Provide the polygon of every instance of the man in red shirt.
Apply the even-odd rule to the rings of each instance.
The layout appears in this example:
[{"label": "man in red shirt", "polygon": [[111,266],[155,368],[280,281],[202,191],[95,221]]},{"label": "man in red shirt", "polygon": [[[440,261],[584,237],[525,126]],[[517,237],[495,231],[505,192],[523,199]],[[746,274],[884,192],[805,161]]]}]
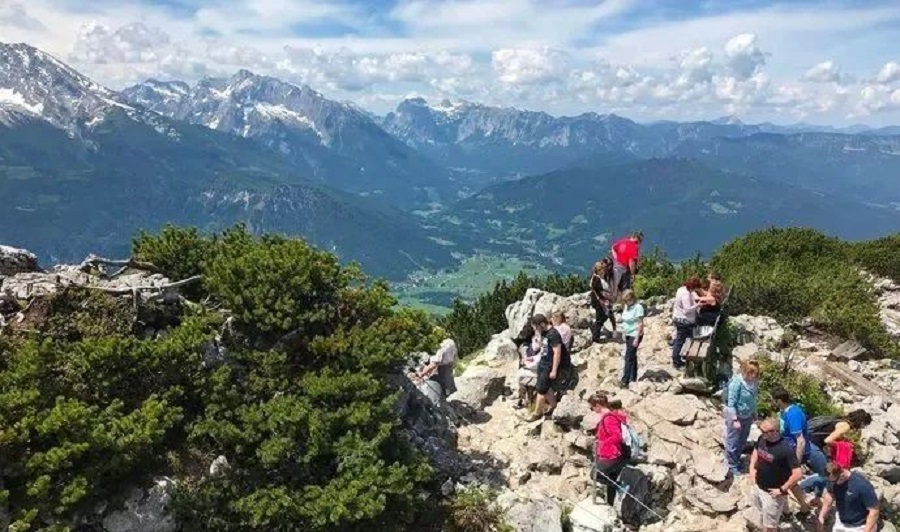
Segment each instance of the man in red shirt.
[{"label": "man in red shirt", "polygon": [[628,289],[632,289],[634,280],[637,273],[637,268],[640,256],[640,248],[643,238],[643,232],[636,232],[629,237],[621,239],[615,242],[611,248],[611,253],[614,260],[614,266],[615,282],[618,288],[618,292],[621,293]]}]

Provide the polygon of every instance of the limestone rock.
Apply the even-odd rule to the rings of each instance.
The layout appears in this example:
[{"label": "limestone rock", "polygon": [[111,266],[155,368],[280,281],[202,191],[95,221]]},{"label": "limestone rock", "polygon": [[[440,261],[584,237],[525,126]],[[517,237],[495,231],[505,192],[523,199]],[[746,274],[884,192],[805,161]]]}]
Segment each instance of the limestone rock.
[{"label": "limestone rock", "polygon": [[724,482],[727,477],[727,471],[724,464],[724,456],[718,456],[705,449],[694,449],[691,455],[693,463],[693,469],[696,474],[705,480],[713,484],[718,484]]},{"label": "limestone rock", "polygon": [[178,529],[178,525],[167,512],[168,507],[175,485],[174,480],[163,478],[156,481],[154,485],[148,490],[134,489],[125,502],[124,509],[111,513],[103,519],[102,524],[105,531],[110,532],[173,532]]},{"label": "limestone rock", "polygon": [[209,468],[209,475],[212,477],[220,476],[226,472],[230,469],[230,465],[227,459],[224,455],[219,455],[211,464]]},{"label": "limestone rock", "polygon": [[646,399],[637,404],[634,408],[634,414],[643,419],[657,417],[675,425],[688,426],[694,423],[698,414],[698,405],[695,397],[683,395],[657,395]]},{"label": "limestone rock", "polygon": [[485,348],[479,359],[483,360],[487,362],[500,361],[500,362],[518,360],[518,352],[515,345],[509,336],[501,333],[502,334],[495,334]]},{"label": "limestone rock", "polygon": [[604,504],[595,504],[591,498],[587,498],[578,503],[573,510],[570,516],[570,520],[572,525],[572,532],[609,532],[618,531],[622,529],[615,511],[612,507]]},{"label": "limestone rock", "polygon": [[685,499],[692,506],[703,513],[711,515],[728,514],[737,510],[740,497],[734,490],[730,491],[723,491],[702,481],[685,491]]},{"label": "limestone rock", "polygon": [[544,441],[530,443],[523,451],[525,455],[521,457],[529,470],[553,474],[558,474],[562,470],[565,460],[562,452],[558,449],[552,443]]},{"label": "limestone rock", "polygon": [[562,532],[561,518],[562,514],[561,508],[558,502],[546,496],[538,496],[534,498],[517,498],[509,503],[500,505],[505,509],[508,523],[517,531],[526,532]]},{"label": "limestone rock", "polygon": [[557,405],[552,415],[552,419],[558,424],[566,428],[572,428],[580,426],[582,421],[591,411],[589,406],[586,401],[581,399],[573,394],[566,394]]},{"label": "limestone rock", "polygon": [[678,393],[689,393],[693,394],[706,395],[710,393],[710,389],[709,386],[705,380],[701,378],[680,378],[676,381],[679,387]]},{"label": "limestone rock", "polygon": [[456,381],[457,391],[448,399],[463,403],[475,409],[481,409],[491,404],[504,393],[506,376],[499,370],[485,367],[470,367]]},{"label": "limestone rock", "polygon": [[0,245],[0,277],[12,276],[21,273],[27,273],[40,271],[38,264],[37,257],[29,251],[8,246]]},{"label": "limestone rock", "polygon": [[739,336],[745,336],[751,341],[770,349],[776,349],[785,345],[788,337],[784,328],[780,326],[776,320],[770,317],[760,316],[741,315],[729,317],[729,322],[737,331]]}]

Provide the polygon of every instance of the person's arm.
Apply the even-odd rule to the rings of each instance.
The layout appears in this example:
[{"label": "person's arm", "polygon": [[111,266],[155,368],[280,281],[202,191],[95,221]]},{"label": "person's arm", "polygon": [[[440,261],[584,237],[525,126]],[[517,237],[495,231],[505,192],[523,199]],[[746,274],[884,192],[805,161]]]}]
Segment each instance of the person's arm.
[{"label": "person's arm", "polygon": [[877,530],[880,511],[879,504],[879,498],[873,487],[866,481],[866,488],[860,491],[861,499],[868,511],[865,525],[864,532],[876,532]]},{"label": "person's arm", "polygon": [[726,413],[726,421],[732,423],[737,422],[737,403],[740,391],[740,382],[736,379],[733,378],[729,383],[727,389],[727,395],[725,411]]},{"label": "person's arm", "polygon": [[756,468],[758,457],[757,449],[755,447],[751,455],[749,467],[749,475],[751,482],[756,483],[756,475],[757,471]]},{"label": "person's arm", "polygon": [[771,490],[773,495],[787,495],[792,489],[796,485],[803,479],[803,473],[801,468],[798,464],[793,467],[790,477],[785,484],[774,490]]},{"label": "person's arm", "polygon": [[876,532],[878,528],[878,524],[880,512],[880,508],[876,504],[876,506],[868,508],[868,512],[866,521],[864,529],[864,532]]},{"label": "person's arm", "polygon": [[553,347],[553,359],[551,371],[549,376],[551,380],[555,379],[557,375],[557,371],[561,360],[561,356],[562,348],[561,344],[558,344]]},{"label": "person's arm", "polygon": [[637,273],[637,266],[638,262],[637,258],[635,258],[630,261],[629,262],[629,269],[631,273],[632,277],[635,277]]},{"label": "person's arm", "polygon": [[438,364],[433,361],[429,361],[427,365],[417,372],[416,375],[420,378],[426,378],[430,376],[437,368]]},{"label": "person's arm", "polygon": [[834,431],[825,438],[824,442],[826,445],[830,445],[838,440],[848,433],[851,429],[850,424],[845,421],[839,421],[836,425]]},{"label": "person's arm", "polygon": [[801,433],[796,436],[797,445],[796,448],[796,455],[799,462],[802,462],[804,456],[807,443],[805,438]]},{"label": "person's arm", "polygon": [[834,501],[833,496],[830,491],[826,490],[822,499],[821,506],[819,511],[817,523],[817,532],[824,532],[825,528],[825,523]]},{"label": "person's arm", "polygon": [[644,320],[642,316],[638,321],[637,335],[634,340],[634,347],[636,348],[640,345],[641,339],[644,333]]}]

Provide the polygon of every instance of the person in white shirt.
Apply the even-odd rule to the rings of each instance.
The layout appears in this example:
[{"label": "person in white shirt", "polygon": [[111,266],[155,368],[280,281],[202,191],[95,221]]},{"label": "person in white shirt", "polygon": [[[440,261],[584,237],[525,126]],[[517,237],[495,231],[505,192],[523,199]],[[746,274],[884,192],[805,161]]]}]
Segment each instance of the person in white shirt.
[{"label": "person in white shirt", "polygon": [[685,341],[691,336],[697,320],[697,314],[700,304],[696,292],[702,285],[699,276],[695,275],[689,278],[676,292],[673,310],[673,320],[676,330],[672,346],[672,362],[675,369],[681,370],[686,364],[681,354]]}]

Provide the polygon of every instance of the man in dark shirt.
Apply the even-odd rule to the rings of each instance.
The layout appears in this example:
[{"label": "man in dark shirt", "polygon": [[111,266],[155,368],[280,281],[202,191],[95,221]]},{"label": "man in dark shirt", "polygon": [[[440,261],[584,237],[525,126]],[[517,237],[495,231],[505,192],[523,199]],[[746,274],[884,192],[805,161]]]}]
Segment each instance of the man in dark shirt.
[{"label": "man in dark shirt", "polygon": [[546,353],[540,360],[537,370],[536,391],[538,395],[534,412],[528,421],[535,421],[546,414],[551,414],[557,403],[556,392],[561,391],[563,383],[567,382],[567,377],[571,367],[570,354],[559,333],[544,315],[538,314],[531,319],[536,332],[540,332],[547,345]]},{"label": "man in dark shirt", "polygon": [[818,526],[819,532],[824,532],[826,518],[833,504],[837,505],[837,517],[832,532],[876,532],[879,518],[879,498],[872,484],[859,473],[847,470],[834,463],[829,463],[826,469],[827,486],[821,509],[819,513]]},{"label": "man in dark shirt", "polygon": [[774,419],[765,419],[759,425],[762,435],[757,442],[750,460],[750,477],[755,485],[751,493],[750,504],[759,518],[758,525],[765,532],[776,532],[787,500],[787,495],[802,477],[802,471],[794,449],[783,438],[779,429],[779,422]]}]

